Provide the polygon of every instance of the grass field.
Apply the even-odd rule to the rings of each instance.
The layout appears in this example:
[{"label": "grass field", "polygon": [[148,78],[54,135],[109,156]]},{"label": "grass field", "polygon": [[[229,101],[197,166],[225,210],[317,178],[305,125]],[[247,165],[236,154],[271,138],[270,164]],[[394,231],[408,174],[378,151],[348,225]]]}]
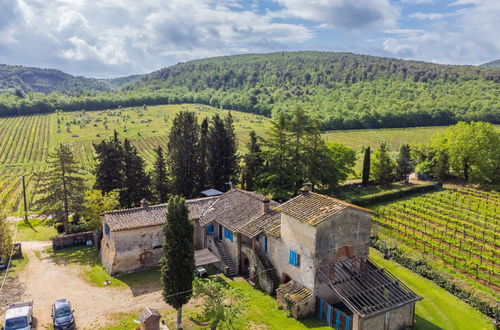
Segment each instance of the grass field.
[{"label": "grass field", "polygon": [[453,330],[462,330],[475,329],[480,330],[493,329],[492,321],[478,311],[466,304],[431,281],[423,278],[420,276],[390,260],[385,260],[378,251],[371,249],[370,253],[370,257],[375,263],[389,271],[417,294],[424,299],[416,303],[415,316],[415,330],[436,330],[440,329]]}]

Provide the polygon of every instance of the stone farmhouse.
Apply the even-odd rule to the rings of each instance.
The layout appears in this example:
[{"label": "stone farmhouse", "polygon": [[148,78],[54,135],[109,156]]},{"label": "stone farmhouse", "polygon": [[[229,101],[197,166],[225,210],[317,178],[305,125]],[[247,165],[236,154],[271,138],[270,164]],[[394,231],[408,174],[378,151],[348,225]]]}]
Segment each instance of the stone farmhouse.
[{"label": "stone farmhouse", "polygon": [[[280,204],[254,192],[234,189],[220,195],[186,201],[195,229],[194,237],[196,266],[216,263],[227,276],[243,275],[251,283],[271,294],[276,294],[278,302],[296,318],[314,314],[336,329],[405,329],[413,327],[415,302],[421,299],[388,272],[371,262],[368,257],[371,225],[371,211],[331,197],[312,192],[305,186],[297,197]],[[134,271],[157,265],[163,253],[162,249],[163,239],[162,227],[165,218],[166,204],[149,206],[144,200],[141,207],[103,213],[103,235],[101,254],[102,263],[108,272],[113,275]]]}]

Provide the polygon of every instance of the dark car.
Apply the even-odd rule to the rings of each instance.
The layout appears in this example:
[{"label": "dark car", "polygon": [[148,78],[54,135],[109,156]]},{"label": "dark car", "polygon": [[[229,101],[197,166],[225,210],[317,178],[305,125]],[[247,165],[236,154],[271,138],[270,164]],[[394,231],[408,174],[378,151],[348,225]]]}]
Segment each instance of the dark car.
[{"label": "dark car", "polygon": [[52,307],[52,314],[54,329],[59,330],[76,329],[74,315],[73,316],[74,310],[72,310],[70,302],[66,299],[60,299],[55,301]]}]

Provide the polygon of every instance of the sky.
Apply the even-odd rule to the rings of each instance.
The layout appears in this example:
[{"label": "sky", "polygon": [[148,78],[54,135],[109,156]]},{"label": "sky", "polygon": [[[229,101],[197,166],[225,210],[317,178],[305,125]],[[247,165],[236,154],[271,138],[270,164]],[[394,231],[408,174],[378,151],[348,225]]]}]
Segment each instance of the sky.
[{"label": "sky", "polygon": [[0,0],[0,63],[58,69],[76,75],[104,78],[146,73],[177,63],[199,58],[236,54],[304,50],[338,51],[426,61],[447,64],[480,64],[500,58],[500,0],[266,0],[14,0]]}]

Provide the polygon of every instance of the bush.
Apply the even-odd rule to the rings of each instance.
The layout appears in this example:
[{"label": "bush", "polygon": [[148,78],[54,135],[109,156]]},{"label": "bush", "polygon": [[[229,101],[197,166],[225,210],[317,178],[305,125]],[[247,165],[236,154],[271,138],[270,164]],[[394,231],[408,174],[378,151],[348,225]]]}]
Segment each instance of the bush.
[{"label": "bush", "polygon": [[371,236],[371,246],[381,252],[385,259],[390,259],[413,271],[421,276],[430,280],[468,304],[477,309],[484,314],[490,317],[494,318],[496,309],[495,300],[485,294],[477,291],[464,288],[462,283],[461,283],[451,276],[438,271],[432,268],[425,260],[420,258],[416,259],[408,256],[400,249],[396,247],[387,247],[383,241],[379,240],[378,236]]},{"label": "bush", "polygon": [[390,190],[384,191],[378,193],[367,195],[360,197],[356,197],[349,200],[350,203],[360,206],[366,206],[378,203],[390,201],[399,198],[407,196],[413,194],[433,191],[442,189],[442,185],[438,183],[430,182],[425,184],[397,189]]}]

